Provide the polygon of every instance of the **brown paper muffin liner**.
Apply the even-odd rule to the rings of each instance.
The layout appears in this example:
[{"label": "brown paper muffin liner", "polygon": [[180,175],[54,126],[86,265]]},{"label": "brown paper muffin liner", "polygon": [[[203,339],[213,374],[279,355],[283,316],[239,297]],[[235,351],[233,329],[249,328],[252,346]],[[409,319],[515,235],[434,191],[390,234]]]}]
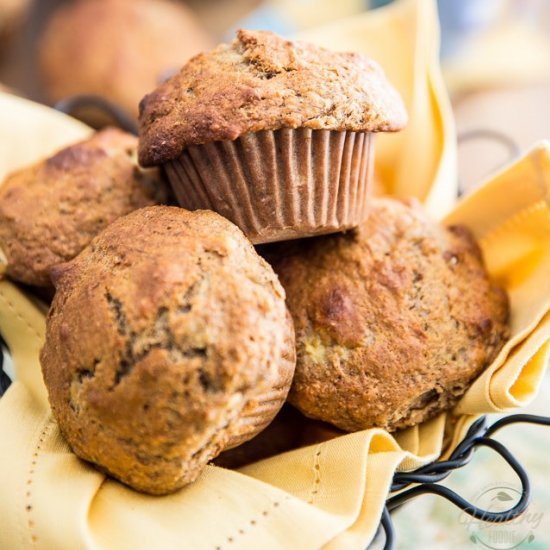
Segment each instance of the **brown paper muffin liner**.
[{"label": "brown paper muffin liner", "polygon": [[220,141],[188,147],[179,158],[164,166],[180,206],[191,210],[202,209],[214,210],[238,225],[254,244],[298,238],[341,231],[356,226],[365,220],[373,163],[373,133],[303,129],[250,132],[233,141]]},{"label": "brown paper muffin liner", "polygon": [[249,400],[241,412],[238,420],[231,429],[229,438],[224,446],[224,451],[238,446],[254,437],[266,428],[277,414],[285,402],[290,386],[290,384],[275,387],[269,391],[264,392],[255,399]]}]

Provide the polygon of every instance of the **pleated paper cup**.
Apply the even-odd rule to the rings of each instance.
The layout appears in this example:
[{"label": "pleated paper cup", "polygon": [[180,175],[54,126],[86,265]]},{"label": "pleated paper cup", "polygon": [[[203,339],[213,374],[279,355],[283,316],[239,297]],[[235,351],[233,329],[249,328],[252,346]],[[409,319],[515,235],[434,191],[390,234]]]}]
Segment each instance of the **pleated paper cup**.
[{"label": "pleated paper cup", "polygon": [[372,133],[304,129],[265,131],[246,134],[233,141],[220,141],[188,147],[179,158],[164,166],[179,204],[189,210],[208,209],[216,211],[240,227],[254,244],[286,240],[341,231],[357,226],[365,219],[374,161]]},{"label": "pleated paper cup", "polygon": [[296,350],[293,324],[290,315],[287,309],[287,318],[289,330],[284,342],[284,347],[282,355],[276,366],[277,370],[274,383],[264,388],[259,388],[255,395],[246,403],[239,416],[238,420],[231,428],[229,438],[224,446],[224,450],[228,450],[238,446],[251,439],[265,429],[273,420],[286,401],[293,379],[296,362]]},{"label": "pleated paper cup", "polygon": [[258,396],[248,401],[240,413],[237,421],[231,426],[229,437],[224,446],[224,450],[228,450],[238,446],[250,440],[266,428],[270,424],[284,404],[290,388],[290,383],[280,383],[269,390],[261,392]]}]

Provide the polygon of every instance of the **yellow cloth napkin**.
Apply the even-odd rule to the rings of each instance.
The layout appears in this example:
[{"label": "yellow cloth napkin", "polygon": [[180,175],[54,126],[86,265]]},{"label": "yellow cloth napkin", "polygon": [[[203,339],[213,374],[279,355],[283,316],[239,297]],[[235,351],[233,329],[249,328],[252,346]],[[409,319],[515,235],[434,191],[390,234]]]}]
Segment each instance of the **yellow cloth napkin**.
[{"label": "yellow cloth napkin", "polygon": [[300,33],[298,37],[335,50],[360,52],[372,57],[380,63],[389,79],[398,90],[403,98],[409,114],[409,121],[406,129],[396,134],[378,134],[375,141],[376,155],[375,175],[390,194],[404,198],[413,196],[422,200],[432,215],[440,217],[449,211],[456,199],[456,135],[451,108],[441,73],[438,57],[439,35],[437,12],[434,0],[398,0],[386,6],[315,29]]},{"label": "yellow cloth napkin", "polygon": [[[454,422],[454,440],[458,440],[477,413],[515,408],[533,399],[550,351],[550,206],[550,147],[543,143],[480,189],[449,214],[448,222],[468,224],[480,239],[491,274],[507,287],[511,298],[513,337],[494,363],[471,388],[452,415],[443,415],[393,437],[379,429],[360,432],[270,458],[236,472],[209,466],[196,483],[166,498],[142,495],[122,486],[73,456],[52,420],[37,358],[44,334],[44,311],[10,282],[0,280],[0,330],[12,351],[17,378],[0,402],[0,549],[127,549],[164,548],[199,549],[365,548],[374,535],[394,470],[414,468],[440,456],[446,422]],[[418,195],[433,207],[448,204],[454,192],[454,146],[449,135],[452,128],[441,92],[433,49],[435,26],[433,1],[404,0],[392,6],[343,23],[339,35],[333,26],[334,45],[346,46],[345,39],[365,46],[381,41],[389,51],[376,54],[389,73],[399,73],[396,64],[408,74],[400,79],[390,75],[403,93],[405,85],[414,86],[405,96],[412,123],[403,135],[381,140],[380,169],[393,192]],[[11,170],[87,133],[86,128],[34,104],[0,95],[0,171]],[[401,140],[399,146],[391,144],[390,139]]]},{"label": "yellow cloth napkin", "polygon": [[11,283],[0,281],[0,329],[14,355],[18,378],[0,401],[0,485],[6,498],[0,499],[0,548],[74,549],[215,548],[364,548],[374,535],[394,470],[415,468],[440,455],[446,421],[455,423],[453,440],[458,442],[476,414],[517,408],[533,399],[550,355],[550,155],[550,144],[544,142],[490,181],[455,208],[445,221],[468,224],[480,240],[491,275],[507,288],[510,296],[512,338],[486,372],[475,382],[454,411],[394,436],[377,429],[352,434],[268,459],[235,472],[209,466],[196,483],[168,497],[152,497],[139,494],[102,475],[75,457],[62,439],[50,413],[42,383],[37,355],[44,333],[44,314]]}]

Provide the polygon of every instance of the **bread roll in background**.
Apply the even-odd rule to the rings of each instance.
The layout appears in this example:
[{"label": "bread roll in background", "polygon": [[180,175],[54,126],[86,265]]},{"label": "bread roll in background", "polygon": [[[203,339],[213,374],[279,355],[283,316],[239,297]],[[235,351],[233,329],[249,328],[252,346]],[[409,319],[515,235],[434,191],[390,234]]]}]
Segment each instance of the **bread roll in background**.
[{"label": "bread roll in background", "polygon": [[13,93],[13,92],[9,87],[5,85],[1,82],[0,83],[0,93]]},{"label": "bread roll in background", "polygon": [[191,10],[182,3],[169,0],[76,0],[58,8],[46,26],[39,47],[40,57],[39,61],[47,97],[52,103],[73,95],[88,94],[101,96],[124,108],[128,113],[137,118],[139,102],[144,95],[154,89],[166,73],[179,69],[193,55],[212,47],[213,41],[201,25]]},{"label": "bread roll in background", "polygon": [[53,265],[73,259],[101,231],[117,218],[139,208],[168,201],[168,191],[157,170],[143,170],[136,163],[137,138],[116,128],[106,128],[87,139],[63,149],[52,156],[8,175],[0,187],[0,248],[6,258],[6,274],[14,280],[37,287],[51,287],[49,270]]}]

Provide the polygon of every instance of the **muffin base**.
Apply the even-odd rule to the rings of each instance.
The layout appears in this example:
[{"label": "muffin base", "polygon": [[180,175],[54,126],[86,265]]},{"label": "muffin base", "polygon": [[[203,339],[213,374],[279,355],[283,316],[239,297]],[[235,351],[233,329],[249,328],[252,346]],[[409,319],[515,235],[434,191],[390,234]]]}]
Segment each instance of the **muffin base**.
[{"label": "muffin base", "polygon": [[204,209],[214,210],[239,226],[254,244],[293,239],[341,231],[357,226],[365,219],[374,158],[372,133],[302,129],[250,132],[233,141],[220,141],[188,147],[179,158],[165,165],[167,174],[179,204],[189,210]]},{"label": "muffin base", "polygon": [[248,401],[240,413],[238,420],[229,431],[229,437],[224,446],[224,450],[228,450],[238,446],[253,438],[266,428],[273,420],[286,401],[293,379],[296,363],[296,351],[294,327],[290,314],[287,309],[287,320],[288,332],[285,339],[283,352],[278,365],[277,382],[265,388],[259,389]]}]

